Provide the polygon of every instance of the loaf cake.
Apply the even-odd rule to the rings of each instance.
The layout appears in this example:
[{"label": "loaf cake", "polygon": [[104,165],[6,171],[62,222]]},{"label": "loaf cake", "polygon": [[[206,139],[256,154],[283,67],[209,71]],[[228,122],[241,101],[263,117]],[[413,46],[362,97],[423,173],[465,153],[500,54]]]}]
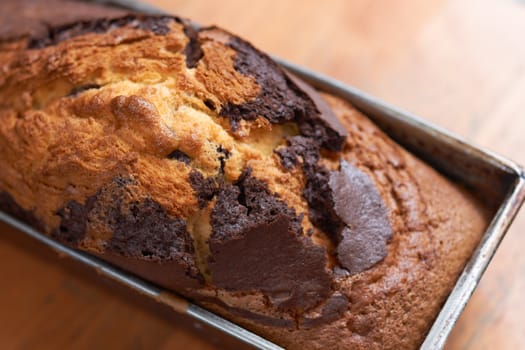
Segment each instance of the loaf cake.
[{"label": "loaf cake", "polygon": [[[201,27],[175,16],[120,15],[120,10],[108,9],[104,16],[97,7],[89,19],[71,18],[72,22],[47,25],[32,20],[0,32],[0,209],[20,218],[56,240],[95,255],[189,299],[288,349],[417,349],[487,225],[486,211],[471,194],[401,148],[347,101],[315,90],[280,66],[248,42],[216,26]],[[68,6],[89,6],[71,2]]]}]

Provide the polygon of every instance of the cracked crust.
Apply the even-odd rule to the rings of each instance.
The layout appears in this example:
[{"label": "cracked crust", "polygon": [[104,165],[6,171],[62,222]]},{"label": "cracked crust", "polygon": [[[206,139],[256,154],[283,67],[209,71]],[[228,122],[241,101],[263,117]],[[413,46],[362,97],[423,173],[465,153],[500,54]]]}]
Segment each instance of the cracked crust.
[{"label": "cracked crust", "polygon": [[[75,23],[54,28],[48,33],[0,41],[0,129],[0,206],[60,240],[90,252],[182,294],[288,348],[417,348],[486,225],[486,216],[473,197],[400,148],[350,105],[330,95],[320,95],[296,78],[282,71],[270,58],[234,35],[215,27],[197,28],[176,17],[131,16]],[[364,267],[346,270],[339,255],[352,220],[345,220],[335,202],[341,199],[329,185],[330,174],[338,174],[342,160],[358,170],[363,183],[378,190],[370,200],[382,210],[367,210],[383,217],[384,234],[372,236],[382,238],[380,254]],[[354,208],[369,208],[357,203]]]},{"label": "cracked crust", "polygon": [[[464,189],[451,183],[431,168],[395,144],[364,116],[348,104],[334,97],[324,94],[323,96],[350,133],[344,147],[343,158],[370,176],[387,206],[394,235],[387,247],[388,253],[385,259],[367,271],[351,276],[346,270],[334,269],[335,290],[348,299],[348,307],[338,311],[340,316],[317,327],[308,327],[311,318],[319,319],[324,308],[331,307],[329,302],[305,315],[304,322],[291,334],[287,329],[248,320],[234,312],[230,312],[234,321],[267,337],[288,349],[415,349],[419,347],[442,304],[455,282],[466,261],[474,249],[487,223],[487,210]],[[219,313],[230,310],[214,303],[206,302],[206,306]],[[231,305],[242,307],[242,301]]]}]

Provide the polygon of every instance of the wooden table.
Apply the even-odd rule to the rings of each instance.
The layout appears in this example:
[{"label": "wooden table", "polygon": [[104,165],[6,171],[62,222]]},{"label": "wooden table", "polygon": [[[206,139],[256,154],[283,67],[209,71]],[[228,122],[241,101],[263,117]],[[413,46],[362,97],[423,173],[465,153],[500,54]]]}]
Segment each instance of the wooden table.
[{"label": "wooden table", "polygon": [[[402,0],[267,1],[223,0],[213,5],[207,0],[148,0],[153,4],[203,23],[218,24],[248,39],[260,48],[344,81],[405,109],[414,112],[475,142],[525,164],[525,2],[514,0],[430,0],[424,1]],[[90,349],[213,349],[205,341],[176,327],[167,319],[145,309],[89,277],[76,273],[49,253],[41,252],[36,244],[18,237],[17,233],[5,226],[0,227],[0,349],[58,349],[67,348]],[[525,211],[516,220],[450,338],[447,349],[525,349],[525,315],[523,311],[525,283]]]}]

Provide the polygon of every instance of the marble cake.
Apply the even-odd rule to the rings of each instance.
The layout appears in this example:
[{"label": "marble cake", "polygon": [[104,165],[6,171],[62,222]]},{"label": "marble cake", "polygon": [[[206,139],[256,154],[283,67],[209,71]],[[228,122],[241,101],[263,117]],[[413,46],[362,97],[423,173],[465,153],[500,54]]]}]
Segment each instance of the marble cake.
[{"label": "marble cake", "polygon": [[135,14],[43,26],[30,21],[20,30],[0,30],[0,208],[28,222],[56,240],[98,256],[188,298],[290,349],[417,349],[488,222],[484,210],[471,195],[398,146],[346,101],[317,91],[283,69],[248,42],[218,27],[200,27],[175,16],[144,16]]}]

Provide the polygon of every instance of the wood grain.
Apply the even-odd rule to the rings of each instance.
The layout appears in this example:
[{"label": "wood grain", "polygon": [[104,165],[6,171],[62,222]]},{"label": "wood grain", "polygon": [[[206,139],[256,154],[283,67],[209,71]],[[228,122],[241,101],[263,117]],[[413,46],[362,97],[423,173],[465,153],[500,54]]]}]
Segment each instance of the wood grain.
[{"label": "wood grain", "polygon": [[[213,3],[205,0],[147,0],[152,4],[205,24],[218,24],[248,39],[260,48],[348,83],[445,127],[478,144],[525,164],[525,3],[517,0],[429,0],[425,1],[399,0],[303,0],[299,1],[225,0]],[[0,342],[2,349],[110,348],[115,349],[213,349],[202,338],[185,331],[164,318],[90,278],[77,273],[48,253],[43,253],[35,244],[19,238],[16,232],[2,225],[0,229]],[[522,212],[512,227],[450,338],[446,349],[525,349],[525,316],[523,309],[525,282],[525,256],[522,252],[525,242],[525,216]]]}]

